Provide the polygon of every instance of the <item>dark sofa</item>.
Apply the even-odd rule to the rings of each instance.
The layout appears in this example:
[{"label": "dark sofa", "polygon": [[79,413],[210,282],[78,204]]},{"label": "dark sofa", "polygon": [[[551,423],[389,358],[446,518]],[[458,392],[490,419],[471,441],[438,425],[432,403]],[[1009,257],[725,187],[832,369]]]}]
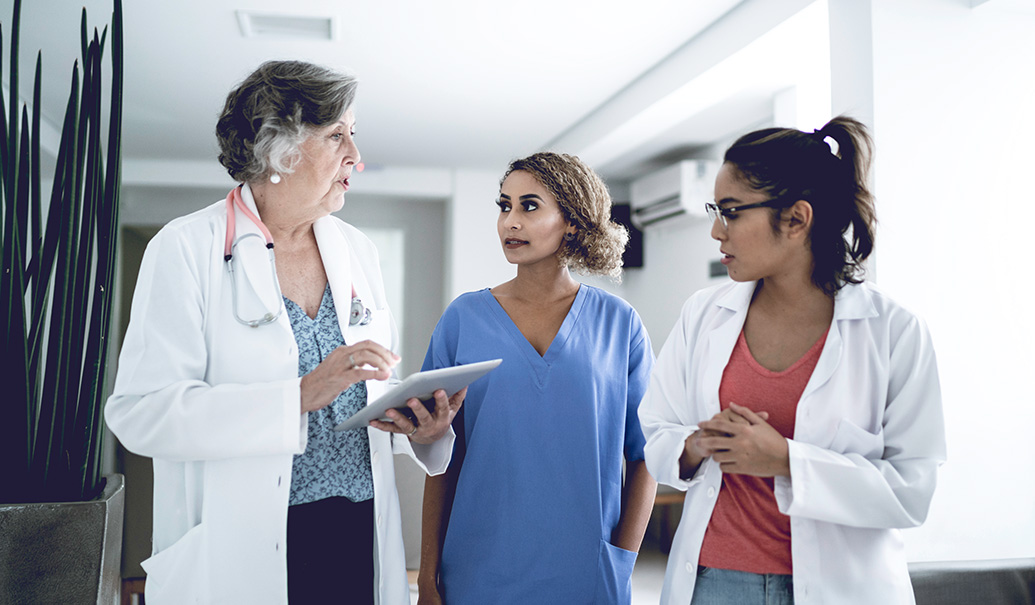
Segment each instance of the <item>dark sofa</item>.
[{"label": "dark sofa", "polygon": [[1016,559],[910,563],[909,568],[917,605],[1032,605],[1035,592],[1035,558],[1018,558]]}]

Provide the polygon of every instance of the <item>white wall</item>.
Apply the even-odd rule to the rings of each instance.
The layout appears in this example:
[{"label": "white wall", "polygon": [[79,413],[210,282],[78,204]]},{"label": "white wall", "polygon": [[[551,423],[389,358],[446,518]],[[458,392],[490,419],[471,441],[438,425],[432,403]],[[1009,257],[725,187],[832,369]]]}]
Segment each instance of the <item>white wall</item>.
[{"label": "white wall", "polygon": [[708,277],[709,262],[718,258],[718,245],[709,235],[711,225],[706,219],[681,217],[649,227],[644,234],[644,267],[625,270],[621,286],[615,286],[603,280],[582,279],[588,283],[604,288],[622,297],[637,310],[651,339],[654,351],[658,352],[675,324],[683,304],[692,293],[702,288],[728,280],[725,276],[716,280]]},{"label": "white wall", "polygon": [[[989,0],[972,9],[970,0],[828,0],[830,30],[830,113],[848,112],[872,126],[877,146],[874,187],[878,202],[877,254],[869,264],[871,280],[925,318],[931,328],[939,358],[949,452],[926,525],[904,533],[910,560],[947,560],[1035,556],[1035,481],[1031,480],[1035,443],[1029,433],[1035,417],[1035,397],[1025,381],[1035,329],[1027,293],[1028,232],[1035,216],[1035,196],[1026,182],[1035,164],[1035,113],[1031,102],[1035,97],[1035,8],[1032,2]],[[683,297],[705,283],[703,263],[715,252],[704,227],[671,223],[647,231],[644,269],[629,271],[619,292],[639,310],[658,348],[667,334]],[[773,111],[780,123],[791,123],[778,101]],[[758,126],[744,123],[741,133]]]},{"label": "white wall", "polygon": [[458,170],[454,172],[452,197],[447,211],[446,222],[447,247],[445,296],[447,303],[462,293],[495,286],[514,277],[515,269],[505,260],[496,229],[496,222],[499,211],[495,203],[499,193],[499,180],[507,166],[500,166],[499,171],[471,170]]},{"label": "white wall", "polygon": [[1030,430],[1035,421],[1035,396],[1028,381],[1035,329],[1029,285],[1030,233],[1035,217],[1035,196],[1029,183],[1035,161],[1035,71],[1035,7],[1019,13],[998,8],[1004,3],[992,0],[972,11],[967,0],[883,0],[874,3],[874,80],[878,217],[878,285],[927,319],[939,359],[950,459],[943,469],[927,525],[906,534],[912,559],[957,559],[1035,556],[1035,441]]}]

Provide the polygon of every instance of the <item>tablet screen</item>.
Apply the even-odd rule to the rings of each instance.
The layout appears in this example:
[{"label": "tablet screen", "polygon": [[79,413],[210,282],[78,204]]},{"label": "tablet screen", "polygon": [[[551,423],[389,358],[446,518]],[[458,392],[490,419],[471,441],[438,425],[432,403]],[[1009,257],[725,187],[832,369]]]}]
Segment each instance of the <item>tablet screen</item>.
[{"label": "tablet screen", "polygon": [[489,372],[501,363],[503,359],[495,359],[486,361],[415,373],[388,389],[385,393],[352,416],[335,427],[335,431],[349,430],[366,426],[372,420],[378,419],[387,420],[384,413],[391,408],[401,409],[413,419],[412,412],[405,404],[409,399],[416,398],[424,402],[430,411],[434,410],[433,392],[441,389],[451,396]]}]

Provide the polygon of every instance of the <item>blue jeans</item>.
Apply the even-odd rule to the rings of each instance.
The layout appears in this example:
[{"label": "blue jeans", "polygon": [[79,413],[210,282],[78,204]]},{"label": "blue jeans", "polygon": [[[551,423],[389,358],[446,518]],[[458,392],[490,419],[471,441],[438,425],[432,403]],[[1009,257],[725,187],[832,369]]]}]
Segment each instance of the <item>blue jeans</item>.
[{"label": "blue jeans", "polygon": [[794,605],[792,576],[776,574],[756,574],[748,572],[729,570],[699,566],[691,605]]}]

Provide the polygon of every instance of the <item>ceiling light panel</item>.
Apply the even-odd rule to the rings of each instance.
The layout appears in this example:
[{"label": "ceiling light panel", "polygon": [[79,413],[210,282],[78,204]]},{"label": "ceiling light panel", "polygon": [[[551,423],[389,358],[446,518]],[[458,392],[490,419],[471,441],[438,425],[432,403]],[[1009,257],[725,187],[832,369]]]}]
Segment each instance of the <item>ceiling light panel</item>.
[{"label": "ceiling light panel", "polygon": [[312,40],[335,40],[335,22],[334,17],[305,15],[297,15],[239,10],[236,12],[241,33],[245,38],[256,37],[266,37],[289,38]]}]

